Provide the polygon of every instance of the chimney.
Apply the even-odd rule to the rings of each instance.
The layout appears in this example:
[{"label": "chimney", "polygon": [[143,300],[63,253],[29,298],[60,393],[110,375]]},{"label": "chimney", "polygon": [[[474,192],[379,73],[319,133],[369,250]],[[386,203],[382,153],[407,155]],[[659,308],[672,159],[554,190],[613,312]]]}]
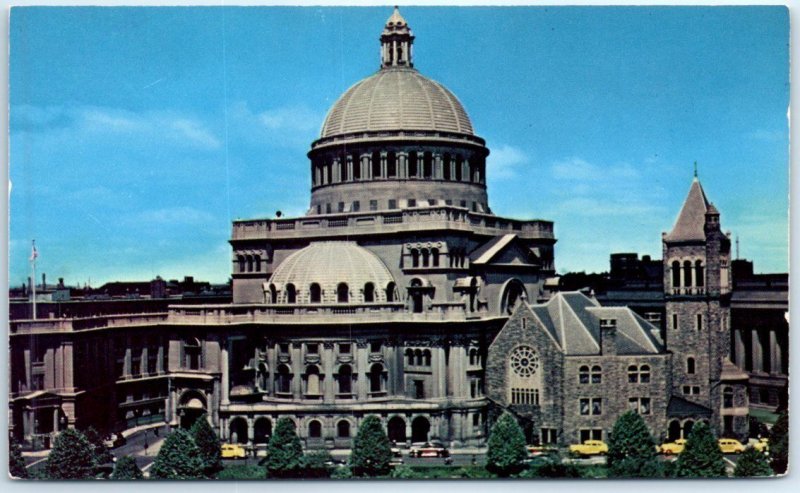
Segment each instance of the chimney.
[{"label": "chimney", "polygon": [[601,354],[605,356],[615,356],[617,353],[616,336],[617,338],[617,319],[600,319],[600,336]]},{"label": "chimney", "polygon": [[42,288],[43,290],[46,289],[46,274],[44,273],[42,273]]},{"label": "chimney", "polygon": [[62,277],[59,278],[58,288],[60,289],[64,289],[65,287],[64,282],[64,278]]}]

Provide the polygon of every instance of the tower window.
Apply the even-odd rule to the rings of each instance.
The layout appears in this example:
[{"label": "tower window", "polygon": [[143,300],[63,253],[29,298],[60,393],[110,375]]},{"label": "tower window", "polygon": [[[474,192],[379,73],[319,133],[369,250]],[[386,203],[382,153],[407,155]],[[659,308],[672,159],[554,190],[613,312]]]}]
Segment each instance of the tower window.
[{"label": "tower window", "polygon": [[687,374],[694,374],[696,369],[695,366],[695,360],[693,357],[689,357],[688,359],[687,357]]},{"label": "tower window", "polygon": [[701,331],[702,329],[703,322],[702,318],[702,314],[697,314],[696,317],[696,327],[697,331]]},{"label": "tower window", "polygon": [[678,316],[677,314],[673,314],[672,317],[672,326],[674,330],[677,330],[678,328]]}]

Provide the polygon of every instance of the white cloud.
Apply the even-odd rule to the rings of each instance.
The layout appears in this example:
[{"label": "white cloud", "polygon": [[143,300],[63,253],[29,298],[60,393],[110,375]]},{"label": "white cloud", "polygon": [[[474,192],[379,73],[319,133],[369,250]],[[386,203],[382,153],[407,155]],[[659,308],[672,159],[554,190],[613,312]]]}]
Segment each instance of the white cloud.
[{"label": "white cloud", "polygon": [[171,224],[192,225],[203,224],[214,221],[214,217],[208,212],[193,208],[185,207],[174,207],[149,210],[134,214],[127,219],[134,222],[164,224]]},{"label": "white cloud", "polygon": [[305,105],[289,105],[266,109],[261,111],[254,110],[245,102],[238,102],[232,106],[229,113],[232,130],[237,133],[237,137],[248,141],[252,144],[305,149],[311,141],[315,139],[319,130],[319,123],[325,118],[323,114],[313,110]]},{"label": "white cloud", "polygon": [[530,160],[523,150],[514,146],[506,144],[494,145],[491,152],[487,159],[487,176],[491,179],[506,179],[515,177],[518,173],[518,168]]}]

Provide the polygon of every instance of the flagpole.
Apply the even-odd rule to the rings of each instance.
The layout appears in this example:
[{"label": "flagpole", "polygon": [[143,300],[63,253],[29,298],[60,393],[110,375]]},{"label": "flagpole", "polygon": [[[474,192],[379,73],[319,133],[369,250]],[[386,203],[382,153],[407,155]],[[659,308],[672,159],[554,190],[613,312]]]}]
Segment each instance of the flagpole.
[{"label": "flagpole", "polygon": [[36,264],[37,253],[35,245],[35,240],[32,240],[32,253],[30,258],[32,271],[32,313],[32,319],[36,320],[37,316],[36,303],[36,272],[35,268]]}]

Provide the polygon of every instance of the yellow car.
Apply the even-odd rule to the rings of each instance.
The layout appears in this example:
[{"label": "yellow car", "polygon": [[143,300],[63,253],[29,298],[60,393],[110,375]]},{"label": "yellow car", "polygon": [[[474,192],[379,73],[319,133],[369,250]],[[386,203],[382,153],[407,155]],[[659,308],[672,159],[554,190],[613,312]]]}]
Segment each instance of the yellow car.
[{"label": "yellow car", "polygon": [[659,448],[659,453],[666,455],[676,455],[681,453],[684,449],[686,443],[686,439],[681,438],[676,440],[672,442],[663,443]]},{"label": "yellow car", "polygon": [[769,453],[769,442],[768,438],[763,438],[759,439],[751,438],[748,442],[747,447],[751,447],[760,452],[765,453]]},{"label": "yellow car", "polygon": [[603,455],[608,452],[608,448],[607,444],[599,440],[587,440],[582,443],[570,445],[569,452],[575,455],[586,456]]},{"label": "yellow car", "polygon": [[745,448],[743,444],[735,439],[731,439],[723,438],[718,440],[719,447],[723,454],[736,454],[744,452]]},{"label": "yellow car", "polygon": [[246,454],[245,449],[241,445],[235,444],[221,444],[221,455],[223,459],[228,459],[245,458]]}]

